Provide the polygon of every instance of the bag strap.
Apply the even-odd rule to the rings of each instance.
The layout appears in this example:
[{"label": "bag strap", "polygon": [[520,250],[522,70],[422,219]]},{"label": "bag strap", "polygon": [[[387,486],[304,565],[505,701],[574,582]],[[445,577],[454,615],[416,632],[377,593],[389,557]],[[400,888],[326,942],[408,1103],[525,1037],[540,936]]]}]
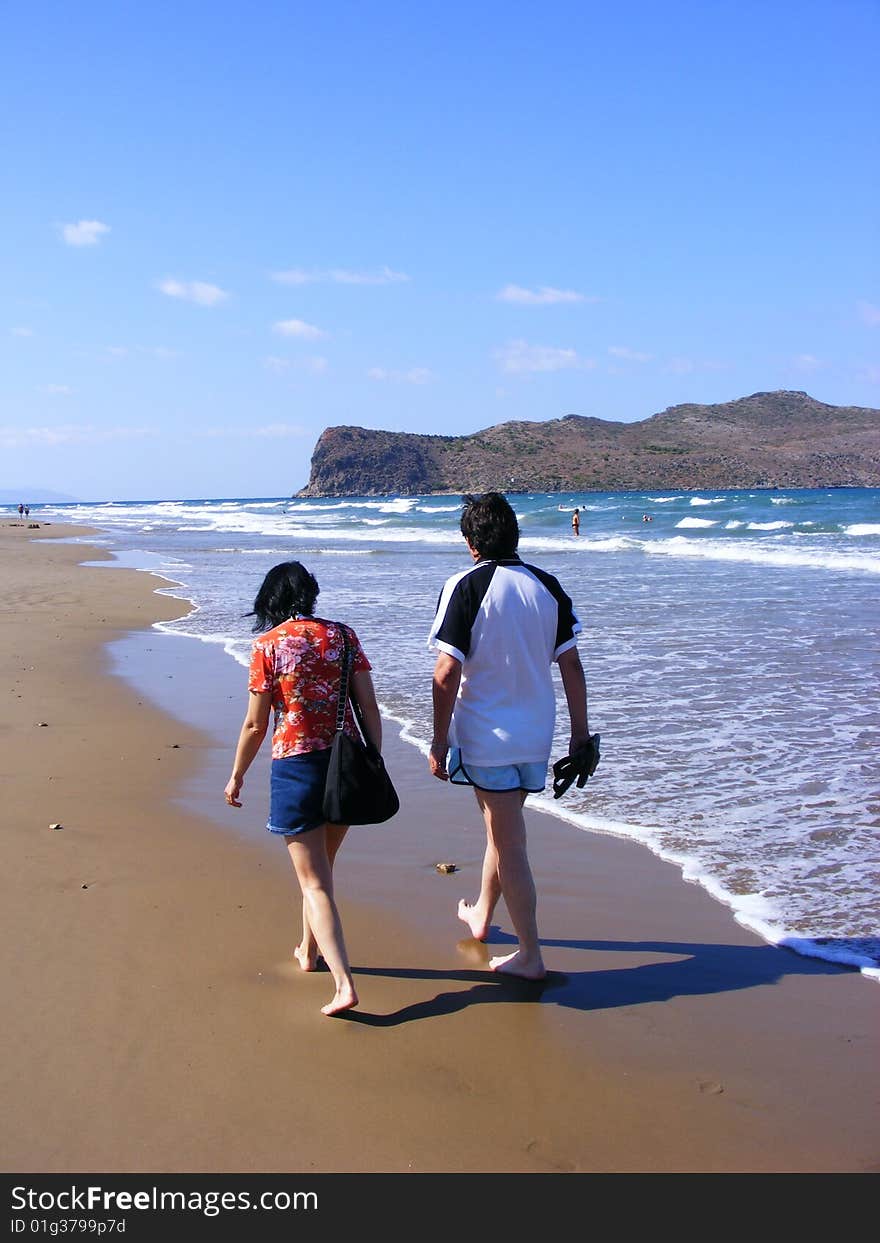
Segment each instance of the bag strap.
[{"label": "bag strap", "polygon": [[351,650],[346,627],[338,623],[343,638],[343,653],[338,696],[336,723],[336,732],[343,730],[349,690],[349,677],[351,654]]},{"label": "bag strap", "polygon": [[350,673],[353,654],[347,628],[341,623],[337,623],[341,632],[343,641],[343,652],[337,708],[336,731],[343,731],[347,701],[350,697],[356,723],[365,745],[372,748],[365,726],[360,706],[356,698],[349,693]]}]

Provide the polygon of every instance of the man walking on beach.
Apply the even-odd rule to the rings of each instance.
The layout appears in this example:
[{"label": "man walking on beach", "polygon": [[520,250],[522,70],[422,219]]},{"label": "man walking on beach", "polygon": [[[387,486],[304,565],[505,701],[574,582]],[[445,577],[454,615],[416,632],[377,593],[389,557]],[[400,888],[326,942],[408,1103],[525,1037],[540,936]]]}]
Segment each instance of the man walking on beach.
[{"label": "man walking on beach", "polygon": [[503,897],[519,942],[516,952],[489,960],[489,969],[538,981],[546,975],[538,937],[535,886],[528,857],[523,806],[527,794],[545,787],[555,722],[555,698],[551,665],[558,662],[570,719],[570,755],[588,742],[587,693],[575,635],[582,629],[570,599],[553,575],[521,561],[518,555],[519,527],[514,511],[501,493],[489,492],[478,497],[466,495],[459,527],[475,564],[446,580],[427,644],[438,652],[433,679],[434,732],[429,757],[430,770],[437,779],[473,786],[488,834],[479,897],[473,905],[461,900],[457,912],[478,941],[486,938],[498,899]]}]

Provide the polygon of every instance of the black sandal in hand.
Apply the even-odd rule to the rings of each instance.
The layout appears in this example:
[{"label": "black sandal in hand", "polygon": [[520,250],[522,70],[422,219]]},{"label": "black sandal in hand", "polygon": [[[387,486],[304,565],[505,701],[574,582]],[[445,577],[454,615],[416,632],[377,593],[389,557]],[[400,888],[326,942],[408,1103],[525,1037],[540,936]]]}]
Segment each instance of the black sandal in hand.
[{"label": "black sandal in hand", "polygon": [[588,741],[576,749],[574,753],[553,764],[553,794],[555,799],[560,798],[568,789],[575,780],[578,788],[582,789],[590,776],[594,773],[600,758],[599,744],[601,736],[597,733],[589,736]]}]

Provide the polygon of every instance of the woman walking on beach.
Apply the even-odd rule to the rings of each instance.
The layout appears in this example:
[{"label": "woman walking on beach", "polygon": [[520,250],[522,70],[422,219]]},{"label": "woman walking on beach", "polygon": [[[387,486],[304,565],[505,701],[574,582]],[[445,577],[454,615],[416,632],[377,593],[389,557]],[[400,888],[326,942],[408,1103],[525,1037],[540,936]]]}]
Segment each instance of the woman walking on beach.
[{"label": "woman walking on beach", "polygon": [[[274,711],[268,831],[284,837],[302,892],[303,939],[293,952],[303,971],[314,971],[321,954],[337,985],[334,997],[321,1011],[330,1016],[358,1005],[333,888],[333,863],[349,826],[327,823],[322,812],[323,791],[336,723],[336,708],[344,649],[342,624],[313,616],[319,588],[316,578],[295,560],[274,566],[266,575],[253,604],[254,630],[262,633],[253,641],[248,680],[248,705],[225,795],[228,805],[238,807],[245,774],[258,753],[268,729],[270,714]],[[351,653],[350,693],[357,701],[369,740],[381,750],[381,723],[368,660],[353,629],[346,627]],[[356,735],[357,730],[350,703],[346,705],[345,731]]]}]

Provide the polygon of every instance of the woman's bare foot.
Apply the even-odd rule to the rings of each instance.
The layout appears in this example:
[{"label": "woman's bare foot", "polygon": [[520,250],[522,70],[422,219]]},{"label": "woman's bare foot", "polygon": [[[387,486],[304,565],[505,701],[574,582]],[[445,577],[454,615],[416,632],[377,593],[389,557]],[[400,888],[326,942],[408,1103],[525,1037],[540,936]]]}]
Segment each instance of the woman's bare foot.
[{"label": "woman's bare foot", "polygon": [[539,955],[528,959],[520,949],[509,955],[491,958],[489,962],[489,969],[502,974],[506,974],[529,980],[537,981],[546,978],[546,970],[542,960]]},{"label": "woman's bare foot", "polygon": [[299,945],[294,950],[294,956],[297,960],[301,969],[305,972],[311,972],[317,970],[319,965],[324,961],[316,948],[310,951]]},{"label": "woman's bare foot", "polygon": [[359,999],[352,985],[344,985],[338,989],[332,1001],[320,1009],[324,1015],[332,1016],[357,1006]]},{"label": "woman's bare foot", "polygon": [[480,916],[476,908],[462,899],[459,903],[457,912],[458,918],[467,924],[474,938],[479,941],[485,940],[489,930],[486,919]]}]

